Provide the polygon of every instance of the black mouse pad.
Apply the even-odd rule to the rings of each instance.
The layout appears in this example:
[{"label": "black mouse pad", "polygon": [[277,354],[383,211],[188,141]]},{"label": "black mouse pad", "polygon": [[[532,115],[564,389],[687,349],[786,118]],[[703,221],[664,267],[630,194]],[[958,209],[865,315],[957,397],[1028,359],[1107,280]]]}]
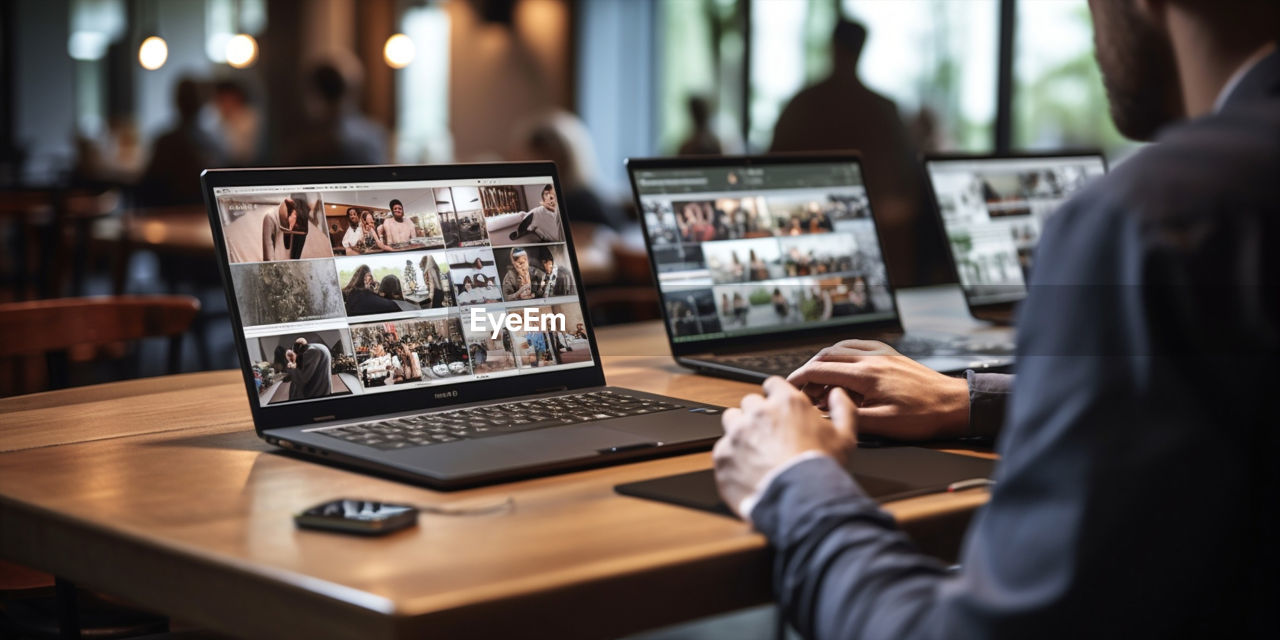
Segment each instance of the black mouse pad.
[{"label": "black mouse pad", "polygon": [[[846,467],[869,496],[882,503],[914,496],[945,491],[948,485],[958,481],[991,476],[996,461],[972,456],[947,453],[919,447],[900,446],[877,448],[860,448],[855,450]],[[709,469],[615,486],[619,494],[663,502],[733,517],[732,513],[721,499],[716,488],[713,471]]]}]

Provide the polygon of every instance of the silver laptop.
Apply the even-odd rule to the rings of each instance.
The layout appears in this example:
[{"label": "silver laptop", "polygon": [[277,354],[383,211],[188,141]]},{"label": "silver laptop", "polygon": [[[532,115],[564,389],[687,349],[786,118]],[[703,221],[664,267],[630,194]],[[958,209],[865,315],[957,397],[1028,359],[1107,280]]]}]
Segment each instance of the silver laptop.
[{"label": "silver laptop", "polygon": [[671,349],[678,363],[705,374],[755,381],[792,372],[821,349],[841,340],[855,338],[883,340],[928,366],[944,372],[1001,367],[1012,361],[1006,350],[978,349],[963,336],[904,335],[857,153],[841,154],[698,158],[630,159],[627,163],[664,312]]},{"label": "silver laptop", "polygon": [[925,162],[935,206],[945,233],[951,261],[972,315],[981,319],[1003,323],[1012,321],[1017,304],[1026,297],[1026,286],[1033,257],[1044,223],[1068,198],[1107,170],[1105,159],[1099,152],[1064,153],[1037,155],[998,156],[940,155],[926,157]]},{"label": "silver laptop", "polygon": [[439,488],[452,488],[706,448],[721,434],[717,407],[607,386],[581,284],[554,164],[546,163],[205,171],[202,180],[255,428],[265,441],[311,459],[359,468]]}]

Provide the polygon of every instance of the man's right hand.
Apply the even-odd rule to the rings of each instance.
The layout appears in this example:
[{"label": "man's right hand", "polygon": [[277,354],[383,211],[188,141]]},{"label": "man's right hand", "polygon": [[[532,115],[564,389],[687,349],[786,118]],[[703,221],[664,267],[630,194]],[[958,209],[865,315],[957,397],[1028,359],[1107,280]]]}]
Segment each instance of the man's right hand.
[{"label": "man's right hand", "polygon": [[920,440],[963,436],[968,431],[969,411],[969,389],[966,379],[950,377],[932,370],[899,353],[882,341],[848,340],[822,350],[809,361],[790,375],[787,380],[803,391],[820,407],[825,407],[828,393],[835,387],[846,389],[855,401],[859,432],[903,440]]}]

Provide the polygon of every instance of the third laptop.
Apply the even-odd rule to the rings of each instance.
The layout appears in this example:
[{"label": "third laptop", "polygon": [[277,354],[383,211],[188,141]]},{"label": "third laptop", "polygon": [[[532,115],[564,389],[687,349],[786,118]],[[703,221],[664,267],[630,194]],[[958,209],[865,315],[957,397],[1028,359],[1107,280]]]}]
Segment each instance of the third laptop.
[{"label": "third laptop", "polygon": [[629,159],[627,165],[641,217],[673,355],[679,364],[710,375],[755,381],[792,372],[824,347],[849,338],[882,340],[935,370],[950,372],[1003,366],[1012,361],[1008,354],[979,353],[961,336],[916,336],[904,335],[857,153],[835,155],[642,159]]}]

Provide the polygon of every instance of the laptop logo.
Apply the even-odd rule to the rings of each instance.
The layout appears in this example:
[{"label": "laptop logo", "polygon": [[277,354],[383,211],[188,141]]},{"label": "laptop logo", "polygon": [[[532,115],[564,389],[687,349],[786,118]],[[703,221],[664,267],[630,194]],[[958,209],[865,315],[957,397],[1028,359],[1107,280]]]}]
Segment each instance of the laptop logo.
[{"label": "laptop logo", "polygon": [[459,394],[459,390],[451,390],[453,391],[448,391],[436,393],[433,394],[435,399],[456,398]]}]

